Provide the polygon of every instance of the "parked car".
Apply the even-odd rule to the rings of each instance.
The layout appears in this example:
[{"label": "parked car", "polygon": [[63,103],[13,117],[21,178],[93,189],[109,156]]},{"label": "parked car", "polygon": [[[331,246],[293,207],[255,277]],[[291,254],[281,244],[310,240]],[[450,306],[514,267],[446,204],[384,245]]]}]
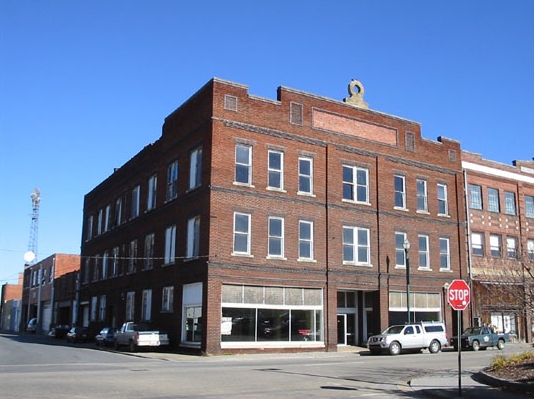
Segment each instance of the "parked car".
[{"label": "parked car", "polygon": [[58,325],[56,326],[51,328],[50,332],[49,332],[48,336],[58,339],[65,338],[67,333],[70,331],[70,327],[66,325]]},{"label": "parked car", "polygon": [[[470,349],[477,351],[480,349],[487,349],[487,347],[496,347],[501,350],[505,348],[505,343],[510,341],[508,333],[495,333],[493,329],[484,325],[483,327],[471,327],[466,329],[462,334],[460,338],[460,343],[461,349]],[[459,340],[457,336],[453,336],[450,340],[451,345],[458,351]]]},{"label": "parked car", "polygon": [[37,324],[37,318],[32,318],[28,323],[26,329],[27,332],[31,332],[34,333],[36,332]]},{"label": "parked car", "polygon": [[71,343],[82,342],[87,342],[88,338],[88,333],[86,329],[82,327],[72,327],[70,331],[67,333],[66,338],[67,342],[73,342]]},{"label": "parked car", "polygon": [[439,322],[421,322],[421,323],[391,326],[381,334],[372,336],[368,339],[367,346],[372,354],[379,354],[386,351],[392,355],[397,355],[404,351],[420,351],[423,349],[428,349],[430,353],[438,353],[442,347],[447,345],[448,341],[444,324]]},{"label": "parked car", "polygon": [[168,333],[153,329],[148,323],[125,322],[122,326],[116,333],[114,339],[114,346],[116,350],[121,346],[127,346],[132,353],[140,347],[153,347],[168,346],[169,342]]},{"label": "parked car", "polygon": [[97,346],[112,346],[114,343],[114,337],[117,330],[116,328],[112,327],[104,327],[95,337],[95,342]]}]

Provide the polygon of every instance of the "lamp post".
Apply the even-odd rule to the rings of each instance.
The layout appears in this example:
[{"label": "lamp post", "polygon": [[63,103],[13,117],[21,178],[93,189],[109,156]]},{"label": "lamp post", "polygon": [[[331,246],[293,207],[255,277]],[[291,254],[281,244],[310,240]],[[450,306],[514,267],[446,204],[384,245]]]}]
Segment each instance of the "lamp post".
[{"label": "lamp post", "polygon": [[406,279],[407,311],[407,320],[409,324],[411,322],[410,315],[410,262],[409,257],[410,243],[406,238],[403,243],[403,247],[405,252],[406,264]]}]

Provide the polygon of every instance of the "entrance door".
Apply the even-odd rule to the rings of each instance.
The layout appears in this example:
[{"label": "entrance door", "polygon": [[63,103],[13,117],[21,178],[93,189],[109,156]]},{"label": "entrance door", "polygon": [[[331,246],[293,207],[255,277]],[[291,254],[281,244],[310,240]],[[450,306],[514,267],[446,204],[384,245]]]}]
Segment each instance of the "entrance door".
[{"label": "entrance door", "polygon": [[347,322],[347,315],[345,314],[338,314],[337,317],[337,343],[340,345],[347,345],[347,340],[346,336],[347,326],[346,328]]}]

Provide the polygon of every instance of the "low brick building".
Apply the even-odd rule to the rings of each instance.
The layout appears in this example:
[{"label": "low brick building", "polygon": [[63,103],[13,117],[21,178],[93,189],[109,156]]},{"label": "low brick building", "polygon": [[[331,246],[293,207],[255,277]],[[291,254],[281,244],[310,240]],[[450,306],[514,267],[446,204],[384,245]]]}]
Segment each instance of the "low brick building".
[{"label": "low brick building", "polygon": [[471,310],[475,323],[493,324],[499,331],[512,333],[522,340],[528,342],[532,342],[533,310],[533,263],[534,241],[534,175],[533,161],[515,161],[510,165],[484,159],[478,154],[462,151],[462,164],[466,175],[469,236],[471,248],[469,255],[469,276],[472,282],[473,298]]},{"label": "low brick building", "polygon": [[466,224],[460,144],[440,136],[436,142],[422,137],[419,123],[369,109],[362,96],[362,84],[353,80],[349,86],[350,97],[340,101],[280,86],[276,100],[249,95],[247,86],[214,78],[165,119],[161,137],[141,151],[85,196],[80,295],[81,321],[88,326],[118,325],[128,319],[151,321],[155,327],[169,332],[174,348],[212,354],[265,350],[282,351],[315,349],[336,350],[337,345],[363,345],[370,334],[380,332],[390,324],[410,320],[444,320],[450,333],[456,329],[456,314],[445,303],[445,286],[454,278],[466,278]]}]

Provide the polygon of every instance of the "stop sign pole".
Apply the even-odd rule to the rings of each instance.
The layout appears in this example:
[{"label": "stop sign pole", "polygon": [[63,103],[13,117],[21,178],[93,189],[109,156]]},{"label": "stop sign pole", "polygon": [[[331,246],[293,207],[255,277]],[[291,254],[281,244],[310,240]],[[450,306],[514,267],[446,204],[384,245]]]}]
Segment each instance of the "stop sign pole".
[{"label": "stop sign pole", "polygon": [[463,280],[453,280],[448,289],[448,301],[453,309],[457,311],[457,339],[458,361],[458,396],[462,398],[461,381],[461,331],[462,311],[465,310],[470,302],[471,296],[471,290],[467,283]]}]

